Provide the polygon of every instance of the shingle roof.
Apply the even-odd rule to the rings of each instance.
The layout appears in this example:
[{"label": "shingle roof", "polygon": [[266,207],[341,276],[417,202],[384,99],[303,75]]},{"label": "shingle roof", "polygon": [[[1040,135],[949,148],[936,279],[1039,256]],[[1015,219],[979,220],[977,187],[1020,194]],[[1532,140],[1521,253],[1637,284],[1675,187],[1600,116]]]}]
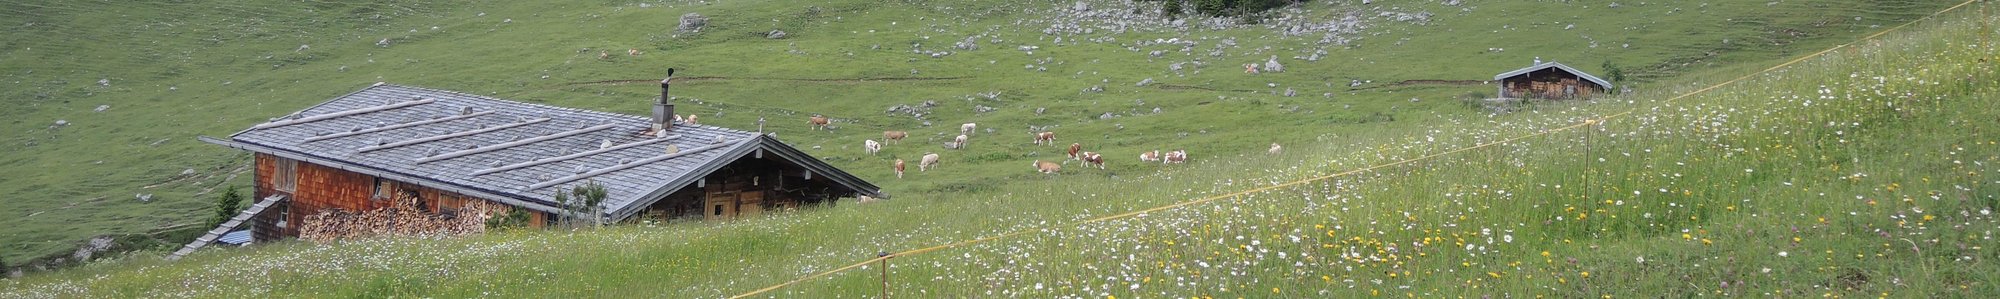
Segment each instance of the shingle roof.
[{"label": "shingle roof", "polygon": [[1613,89],[1611,82],[1604,80],[1574,68],[1554,61],[1550,61],[1534,65],[1529,67],[1502,73],[1495,76],[1493,80],[1499,81],[1509,77],[1517,76],[1531,72],[1549,68],[1557,68],[1575,75],[1598,85],[1607,90]]},{"label": "shingle roof", "polygon": [[[510,101],[463,93],[380,83],[234,134],[228,145],[484,198],[545,211],[554,211],[553,192],[593,181],[604,185],[609,193],[604,205],[611,219],[626,218],[670,193],[755,150],[783,152],[782,156],[861,194],[881,196],[880,189],[765,135],[713,126],[677,124],[660,138],[647,133],[651,120],[645,117]],[[670,155],[669,146],[680,150]]]}]

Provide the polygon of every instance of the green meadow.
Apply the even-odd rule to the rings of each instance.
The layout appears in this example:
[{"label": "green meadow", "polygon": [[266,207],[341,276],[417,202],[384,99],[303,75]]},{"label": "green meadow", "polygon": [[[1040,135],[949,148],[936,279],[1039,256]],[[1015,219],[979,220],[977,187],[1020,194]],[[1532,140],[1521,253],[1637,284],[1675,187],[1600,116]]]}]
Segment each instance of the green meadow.
[{"label": "green meadow", "polygon": [[[1934,1],[1803,1],[1623,4],[1560,2],[1314,1],[1250,24],[1192,18],[1179,26],[1152,17],[1157,4],[1028,1],[602,2],[560,3],[415,2],[1,3],[0,81],[5,100],[0,186],[5,202],[0,249],[9,263],[65,254],[91,235],[125,235],[138,251],[68,269],[0,281],[0,296],[167,297],[359,296],[374,297],[732,296],[902,251],[895,259],[799,282],[759,297],[872,297],[885,291],[903,297],[1154,297],[1803,296],[1976,297],[1997,292],[1993,243],[2000,141],[1996,141],[1995,14],[1981,1],[1872,39],[1858,40],[1958,4]],[[248,185],[248,155],[194,141],[196,135],[221,136],[379,81],[476,93],[509,99],[641,114],[667,66],[686,72],[675,96],[707,124],[752,129],[760,117],[780,138],[885,188],[894,198],[879,204],[830,206],[735,221],[636,223],[587,230],[518,230],[464,238],[360,240],[331,244],[291,242],[206,251],[172,263],[157,257],[207,216],[219,186]],[[1530,102],[1499,112],[1477,104],[1494,86],[1424,82],[1486,79],[1539,58],[1606,75],[1606,60],[1620,67],[1632,92],[1586,101]],[[1067,167],[1057,175],[1036,174],[1027,161],[1063,159],[1057,147],[1028,144],[1037,129],[1106,154],[1110,170]],[[895,179],[888,161],[943,154],[942,168]],[[909,130],[913,136],[873,157],[858,148],[883,130]],[[1140,164],[1139,151],[1187,149],[1191,164]],[[981,125],[967,150],[939,148],[966,121]],[[680,16],[694,11],[711,19],[700,32],[677,32]],[[1246,75],[1242,66],[1275,57],[1286,70]],[[804,119],[813,113],[834,117],[835,131],[809,131]],[[1843,44],[1849,45],[1770,71],[1764,69]]]}]

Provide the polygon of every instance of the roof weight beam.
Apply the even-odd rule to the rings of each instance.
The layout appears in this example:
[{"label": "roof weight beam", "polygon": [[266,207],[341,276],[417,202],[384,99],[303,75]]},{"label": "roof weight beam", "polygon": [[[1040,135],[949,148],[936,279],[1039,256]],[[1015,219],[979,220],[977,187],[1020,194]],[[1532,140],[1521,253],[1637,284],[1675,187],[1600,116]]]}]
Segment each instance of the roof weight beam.
[{"label": "roof weight beam", "polygon": [[494,111],[484,111],[471,114],[406,123],[350,132],[344,132],[313,137],[305,139],[304,142],[310,142],[335,138],[357,135],[379,132],[416,126],[444,122],[481,116],[494,113]]},{"label": "roof weight beam", "polygon": [[365,113],[381,111],[399,108],[432,103],[436,101],[433,99],[424,99],[422,100],[410,101],[378,106],[335,112],[308,117],[303,118],[270,122],[253,126],[252,129],[262,129],[292,125],[318,121],[347,116]]},{"label": "roof weight beam", "polygon": [[580,174],[565,177],[531,185],[527,190],[534,190],[582,179],[616,171],[682,156],[701,152],[731,145],[742,141],[738,140],[704,146],[675,153],[663,155],[623,164],[617,165]]},{"label": "roof weight beam", "polygon": [[533,124],[553,120],[550,118],[541,118],[527,121],[462,132],[442,135],[418,139],[360,148],[357,152],[366,152],[423,143],[453,138],[473,135]]},{"label": "roof weight beam", "polygon": [[415,162],[420,164],[453,158],[485,152],[550,140],[582,134],[615,127],[615,124],[604,124],[576,130],[567,131],[553,134],[493,145],[447,153],[429,157],[421,158]]},{"label": "roof weight beam", "polygon": [[601,149],[588,151],[562,156],[544,159],[540,159],[509,165],[477,171],[473,175],[483,175],[533,166],[562,161],[570,159],[614,151],[632,147],[661,142],[680,138],[680,134],[666,137],[649,139]]}]

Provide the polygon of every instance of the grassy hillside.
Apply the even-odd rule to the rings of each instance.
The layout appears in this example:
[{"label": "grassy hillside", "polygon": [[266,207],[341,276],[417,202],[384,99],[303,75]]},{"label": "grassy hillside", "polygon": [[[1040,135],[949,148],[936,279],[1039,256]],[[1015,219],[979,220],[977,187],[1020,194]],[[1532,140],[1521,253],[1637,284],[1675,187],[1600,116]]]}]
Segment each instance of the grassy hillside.
[{"label": "grassy hillside", "polygon": [[[0,283],[0,294],[27,296],[155,297],[308,294],[323,296],[728,296],[895,252],[990,236],[1008,238],[891,258],[892,293],[908,297],[1300,297],[1542,295],[1558,297],[1714,295],[1797,296],[1975,297],[2000,291],[1991,237],[2000,224],[1990,211],[2000,206],[1992,176],[2000,175],[2000,143],[1993,134],[2000,126],[1999,44],[1993,39],[2000,17],[1982,3],[1896,33],[1690,97],[1678,96],[1736,76],[1679,78],[1614,100],[1541,104],[1518,114],[1440,118],[1424,123],[1318,135],[1273,158],[1250,150],[1206,156],[1189,165],[1114,177],[1078,170],[1056,176],[998,175],[1011,180],[971,192],[923,194],[876,205],[846,205],[743,221],[635,225],[583,232],[520,231],[448,240],[390,239],[323,245],[298,242],[203,253],[173,264],[142,256]],[[880,268],[870,266],[777,290],[777,297],[866,297],[881,291]],[[1250,189],[1263,191],[1107,222],[1088,219]],[[1394,165],[1348,173],[1372,165]]]},{"label": "grassy hillside", "polygon": [[[1019,165],[1049,154],[1026,143],[1031,128],[1056,130],[1062,142],[1078,142],[1116,158],[1113,171],[1071,173],[1123,184],[1161,169],[1124,162],[1142,150],[1186,148],[1200,161],[1259,151],[1265,143],[1353,142],[1352,136],[1442,124],[1487,113],[1458,104],[1455,97],[1491,92],[1491,86],[1396,85],[1404,80],[1481,80],[1541,57],[1598,72],[1607,60],[1622,66],[1641,90],[1659,88],[1642,82],[1683,74],[1724,74],[1817,49],[1945,6],[1942,1],[1811,1],[1620,4],[1537,1],[1479,2],[1448,6],[1432,1],[1321,1],[1289,10],[1259,24],[1191,18],[1178,26],[1151,16],[1158,8],[1100,1],[1078,12],[1070,1],[710,1],[505,3],[458,1],[295,2],[287,1],[188,1],[116,4],[72,1],[0,3],[0,84],[0,132],[0,197],[0,244],[9,262],[63,253],[88,236],[194,231],[219,186],[248,184],[247,155],[194,141],[195,135],[223,135],[379,81],[472,92],[513,99],[640,114],[653,91],[649,84],[621,84],[619,80],[655,80],[666,67],[681,67],[689,75],[680,109],[703,114],[705,123],[745,128],[766,117],[782,138],[907,198],[926,199],[1001,194],[1014,182],[1038,178]],[[979,122],[993,131],[975,136],[971,150],[947,153],[943,170],[899,181],[889,176],[888,160],[922,155],[962,122]],[[880,157],[861,156],[858,144],[885,129],[910,130],[917,143],[891,147]],[[1240,66],[1276,56],[1289,71],[1246,76]],[[829,133],[805,131],[804,118],[813,113],[831,115],[840,129]],[[679,15],[703,13],[712,20],[700,32],[676,32]],[[898,105],[920,106],[935,103],[922,117],[883,112]],[[788,32],[786,39],[765,38],[772,29]],[[969,38],[978,50],[952,48]]]}]

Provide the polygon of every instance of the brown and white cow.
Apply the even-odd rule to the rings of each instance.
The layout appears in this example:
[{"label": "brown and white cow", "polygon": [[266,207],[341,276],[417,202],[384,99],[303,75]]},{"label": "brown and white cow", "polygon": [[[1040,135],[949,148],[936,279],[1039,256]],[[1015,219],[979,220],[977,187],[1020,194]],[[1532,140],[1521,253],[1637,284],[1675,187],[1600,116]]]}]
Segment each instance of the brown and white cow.
[{"label": "brown and white cow", "polygon": [[1177,164],[1186,163],[1188,157],[1184,150],[1176,150],[1171,152],[1166,153],[1164,157],[1164,163],[1169,164]]},{"label": "brown and white cow", "polygon": [[1268,152],[1271,155],[1277,155],[1282,154],[1283,150],[1282,146],[1275,142],[1270,145]]},{"label": "brown and white cow", "polygon": [[688,114],[684,120],[685,124],[692,125],[698,125],[699,123],[697,114],[691,114]]},{"label": "brown and white cow", "polygon": [[1055,138],[1055,132],[1040,132],[1035,134],[1033,144],[1042,145],[1042,144],[1053,145]]},{"label": "brown and white cow", "polygon": [[829,119],[821,115],[815,114],[809,120],[813,130],[819,130],[823,129],[830,123]]},{"label": "brown and white cow", "polygon": [[1154,151],[1143,152],[1140,154],[1139,159],[1144,162],[1156,162],[1161,161],[1161,154],[1156,150],[1152,150]]},{"label": "brown and white cow", "polygon": [[967,135],[959,135],[954,139],[953,146],[954,149],[962,149],[966,146],[969,139]]},{"label": "brown and white cow", "polygon": [[1100,154],[1093,152],[1083,152],[1077,155],[1085,164],[1085,166],[1089,166],[1093,165],[1102,170],[1106,169],[1104,160]]},{"label": "brown and white cow", "polygon": [[1040,172],[1046,174],[1051,174],[1058,173],[1061,169],[1061,165],[1053,162],[1049,162],[1040,160],[1035,160],[1034,165],[1038,170]]},{"label": "brown and white cow", "polygon": [[1079,159],[1078,154],[1081,149],[1080,143],[1073,143],[1069,147],[1067,151],[1067,155],[1068,159],[1064,161]]},{"label": "brown and white cow", "polygon": [[867,154],[871,155],[875,155],[880,151],[882,147],[881,143],[874,140],[865,140],[864,145],[864,150]]},{"label": "brown and white cow", "polygon": [[899,143],[903,139],[908,136],[908,132],[904,131],[884,131],[883,135],[885,142],[894,143]]},{"label": "brown and white cow", "polygon": [[923,156],[922,156],[919,164],[919,168],[920,172],[923,172],[930,168],[934,168],[938,166],[939,162],[939,155],[935,153],[927,153]]},{"label": "brown and white cow", "polygon": [[896,159],[893,164],[893,168],[897,178],[902,178],[905,168],[905,161],[901,159]]}]

